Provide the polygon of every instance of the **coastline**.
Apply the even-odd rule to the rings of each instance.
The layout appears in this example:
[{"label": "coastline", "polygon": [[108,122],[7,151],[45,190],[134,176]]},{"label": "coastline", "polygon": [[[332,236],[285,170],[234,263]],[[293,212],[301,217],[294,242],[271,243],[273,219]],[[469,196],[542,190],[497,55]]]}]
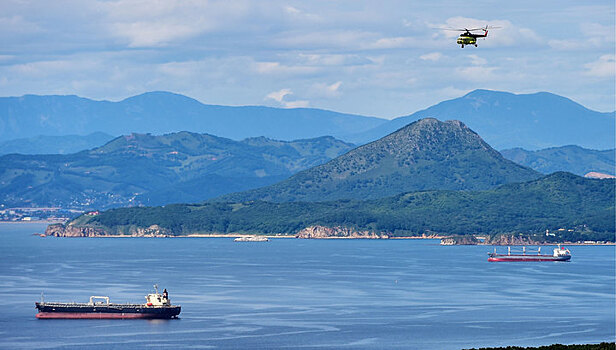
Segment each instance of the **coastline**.
[{"label": "coastline", "polygon": [[415,236],[390,236],[386,234],[378,234],[371,231],[360,231],[344,227],[309,226],[294,234],[276,233],[260,234],[236,233],[188,233],[176,235],[169,230],[157,225],[152,225],[146,228],[141,227],[129,229],[120,234],[111,234],[109,230],[102,227],[55,224],[48,224],[44,234],[36,234],[42,237],[66,237],[75,238],[79,237],[96,238],[132,238],[136,237],[147,238],[246,238],[262,237],[270,239],[279,238],[320,239],[375,239],[379,240],[386,239],[410,240],[427,239],[440,240],[440,245],[470,245],[495,246],[553,246],[559,244],[573,246],[612,246],[616,244],[606,240],[599,240],[548,242],[536,240],[531,237],[521,237],[505,235],[498,235],[494,237],[472,236],[453,236],[437,234],[423,234]]},{"label": "coastline", "polygon": [[21,220],[19,221],[0,221],[0,224],[64,224],[70,220],[31,220],[25,221]]},{"label": "coastline", "polygon": [[[384,239],[345,237],[302,238],[298,238],[294,235],[261,235],[239,234],[191,234],[189,235],[174,236],[170,235],[99,235],[88,237],[60,237],[44,235],[39,236],[43,238],[49,237],[64,238],[181,238],[237,238],[252,237],[256,236],[261,237],[265,237],[269,239],[274,239],[278,238],[283,239],[288,239],[292,238],[301,239],[324,240],[355,240],[357,239],[372,240],[434,240],[441,239],[441,237],[392,237]],[[554,243],[530,244],[512,244],[507,246],[554,246],[559,244],[569,246],[615,246],[616,244],[612,242],[598,243],[583,243],[561,242],[556,242]],[[475,244],[480,246],[493,247],[504,246],[497,244]],[[442,245],[445,246],[461,246],[465,244],[454,244],[452,245]]]}]

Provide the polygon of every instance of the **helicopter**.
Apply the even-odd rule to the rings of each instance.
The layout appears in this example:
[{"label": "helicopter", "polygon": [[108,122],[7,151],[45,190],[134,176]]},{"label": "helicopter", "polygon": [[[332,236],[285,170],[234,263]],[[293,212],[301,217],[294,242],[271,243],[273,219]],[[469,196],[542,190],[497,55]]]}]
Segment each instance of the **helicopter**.
[{"label": "helicopter", "polygon": [[[481,28],[475,28],[469,29],[465,28],[461,29],[448,29],[446,30],[459,31],[464,32],[458,36],[456,43],[460,45],[462,49],[466,45],[473,45],[477,48],[477,38],[486,38],[488,35],[488,29],[501,28],[499,27],[495,27],[486,25],[485,27]],[[477,31],[483,31],[483,34],[472,33]]]}]

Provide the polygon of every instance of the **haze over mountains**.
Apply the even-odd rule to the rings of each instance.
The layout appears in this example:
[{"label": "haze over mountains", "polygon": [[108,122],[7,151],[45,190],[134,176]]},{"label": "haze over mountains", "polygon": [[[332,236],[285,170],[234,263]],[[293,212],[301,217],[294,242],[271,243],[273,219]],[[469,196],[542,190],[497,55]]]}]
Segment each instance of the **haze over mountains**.
[{"label": "haze over mountains", "polygon": [[0,97],[0,141],[44,135],[56,136],[73,134],[80,135],[101,132],[116,136],[135,132],[161,134],[186,130],[240,140],[245,138],[262,136],[282,140],[320,137],[327,135],[357,144],[362,144],[381,138],[418,119],[429,117],[445,120],[460,120],[477,132],[494,148],[501,149],[519,147],[530,150],[574,144],[590,149],[609,149],[614,147],[615,113],[602,113],[590,110],[564,97],[545,92],[519,95],[503,92],[484,90],[476,90],[464,96],[443,102],[418,112],[391,120],[307,108],[289,109],[262,107],[236,107],[207,105],[188,97],[167,92],[152,92],[128,98],[119,102],[97,101],[75,96],[40,96]]},{"label": "haze over mountains", "polygon": [[480,136],[458,121],[442,122],[432,118],[427,118],[412,123],[385,137],[369,144],[361,146],[324,164],[301,172],[279,183],[263,188],[227,195],[217,199],[221,201],[241,202],[253,200],[261,200],[278,202],[297,201],[317,201],[347,199],[372,199],[385,197],[411,191],[440,189],[457,190],[471,190],[488,189],[506,183],[526,181],[538,178],[540,174],[531,169],[516,164],[506,159],[482,140]]},{"label": "haze over mountains", "polygon": [[247,139],[240,142],[205,134],[182,132],[158,136],[134,134],[117,138],[101,147],[68,155],[25,155],[13,154],[0,157],[0,203],[11,206],[58,206],[68,208],[95,208],[102,209],[115,206],[164,204],[178,202],[196,202],[226,193],[268,185],[283,179],[298,171],[320,164],[349,150],[353,145],[328,137],[288,142],[268,139],[264,137]]},{"label": "haze over mountains", "polygon": [[504,157],[522,165],[529,167],[542,173],[547,174],[558,171],[567,171],[578,175],[583,176],[590,172],[597,172],[610,175],[616,175],[616,170],[615,149],[607,150],[592,150],[573,145],[551,148],[535,151],[530,151],[518,148],[502,150],[501,153]]},{"label": "haze over mountains", "polygon": [[616,112],[602,113],[590,110],[568,98],[545,92],[526,94],[515,94],[504,92],[484,90],[475,90],[462,97],[446,101],[404,117],[397,118],[367,131],[350,136],[345,139],[355,143],[360,143],[375,140],[418,119],[430,117],[442,120],[453,119],[460,120],[483,137],[486,142],[496,149],[502,149],[518,147],[530,150],[575,144],[582,147],[594,149],[614,149]]},{"label": "haze over mountains", "polygon": [[[313,109],[283,109],[263,107],[231,107],[206,105],[182,95],[163,92],[148,93],[117,102],[95,101],[74,96],[26,96],[19,98],[0,98],[0,138],[56,133],[63,135],[96,132],[87,136],[37,136],[0,143],[0,151],[20,153],[67,153],[76,147],[93,149],[68,155],[9,155],[0,157],[0,204],[18,206],[58,206],[85,208],[104,208],[127,205],[151,205],[181,202],[198,202],[229,193],[255,189],[226,196],[222,200],[318,201],[322,200],[379,198],[410,191],[439,189],[462,190],[488,189],[501,184],[538,178],[539,173],[508,161],[462,122],[424,118],[387,135],[393,127],[425,115],[460,116],[478,125],[496,145],[527,145],[570,143],[614,144],[614,114],[591,111],[566,98],[547,93],[521,95],[485,90],[476,90],[460,98],[444,102],[406,117],[388,120]],[[541,151],[527,151],[519,148],[505,151],[509,158],[541,172],[567,170],[582,175],[585,170],[613,174],[614,152],[593,150],[574,146],[563,146]],[[304,135],[334,135],[362,142],[377,137],[381,138],[351,151],[353,145],[329,136],[291,141],[276,141],[261,135],[279,135],[283,139]],[[147,131],[158,132],[182,129],[215,131],[220,135],[180,132],[156,136],[131,132]],[[103,146],[91,148],[123,130],[130,131],[130,135],[118,138]],[[219,135],[233,137],[258,136],[236,141]]]},{"label": "haze over mountains", "polygon": [[387,121],[382,119],[307,108],[287,109],[253,106],[238,107],[207,105],[186,96],[167,92],[149,92],[117,102],[103,101],[96,101],[75,96],[44,96],[28,95],[20,97],[0,97],[0,141],[44,135],[88,134],[94,132],[102,132],[116,136],[134,133],[144,133],[163,134],[173,132],[186,131],[209,134],[239,140],[249,137],[265,137],[282,140],[290,140],[328,136],[338,137],[344,134],[362,132]]},{"label": "haze over mountains", "polygon": [[116,137],[100,132],[95,132],[84,136],[78,135],[52,136],[47,136],[41,135],[28,138],[13,139],[8,141],[0,142],[0,155],[13,153],[28,154],[69,154],[101,146],[115,138]]}]

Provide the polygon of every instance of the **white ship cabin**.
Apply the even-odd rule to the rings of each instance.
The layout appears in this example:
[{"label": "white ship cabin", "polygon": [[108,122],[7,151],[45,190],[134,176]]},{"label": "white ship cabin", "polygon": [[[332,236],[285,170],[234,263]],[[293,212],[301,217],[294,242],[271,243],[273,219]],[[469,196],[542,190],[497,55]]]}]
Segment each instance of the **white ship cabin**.
[{"label": "white ship cabin", "polygon": [[162,294],[158,293],[158,289],[156,284],[154,287],[155,289],[155,293],[149,294],[145,297],[146,299],[146,305],[149,306],[170,306],[171,304],[170,300],[168,297],[168,293],[166,289],[165,288]]},{"label": "white ship cabin", "polygon": [[571,254],[569,250],[564,247],[561,247],[560,243],[559,245],[558,243],[558,247],[553,250],[553,256],[557,257],[562,256],[570,256]]}]

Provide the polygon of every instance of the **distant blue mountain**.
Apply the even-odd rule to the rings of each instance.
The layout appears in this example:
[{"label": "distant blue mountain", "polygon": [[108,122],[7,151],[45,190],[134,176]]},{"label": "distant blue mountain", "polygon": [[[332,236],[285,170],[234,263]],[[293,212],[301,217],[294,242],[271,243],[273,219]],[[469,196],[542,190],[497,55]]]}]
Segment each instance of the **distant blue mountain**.
[{"label": "distant blue mountain", "polygon": [[20,97],[0,97],[0,141],[44,135],[83,135],[98,131],[113,135],[129,134],[134,132],[160,134],[188,130],[192,132],[205,133],[240,140],[245,138],[262,136],[282,140],[291,140],[317,137],[327,135],[338,137],[344,134],[363,132],[388,121],[383,119],[308,108],[288,109],[252,106],[238,107],[207,105],[186,96],[167,92],[150,92],[117,102],[103,101],[96,101],[76,96],[47,96],[27,95]]},{"label": "distant blue mountain", "polygon": [[27,95],[20,97],[0,97],[0,141],[44,135],[82,135],[98,132],[114,135],[137,133],[162,134],[186,130],[199,133],[207,133],[236,140],[261,136],[281,140],[292,140],[329,135],[356,144],[368,143],[385,136],[417,120],[429,117],[445,120],[460,120],[482,136],[488,144],[497,149],[518,148],[533,150],[574,144],[589,149],[614,149],[615,113],[603,113],[590,110],[567,98],[549,93],[519,94],[485,90],[476,90],[462,97],[442,102],[424,110],[391,120],[307,108],[287,109],[253,106],[238,107],[207,105],[186,96],[167,92],[150,92],[117,102],[91,100],[75,96],[47,96]]},{"label": "distant blue mountain", "polygon": [[115,137],[101,132],[96,132],[88,135],[47,136],[43,135],[27,138],[23,138],[0,142],[0,155],[13,153],[30,154],[66,154],[75,153],[80,151],[94,148],[103,145]]},{"label": "distant blue mountain", "polygon": [[590,172],[597,172],[612,175],[616,175],[616,161],[615,159],[616,149],[606,150],[596,150],[586,149],[578,146],[570,145],[569,146],[557,147],[534,151],[529,151],[519,148],[508,149],[499,151],[504,157],[517,163],[533,169],[542,173],[547,174],[559,171],[566,171],[578,175],[583,176]]},{"label": "distant blue mountain", "polygon": [[344,137],[343,139],[358,144],[374,141],[419,119],[430,117],[442,120],[460,120],[483,137],[486,142],[496,149],[502,149],[519,147],[531,150],[575,144],[586,148],[597,149],[607,149],[614,148],[615,140],[615,121],[616,113],[603,113],[590,110],[568,98],[545,92],[521,94],[484,90],[475,90],[462,97],[446,101],[407,116],[397,118],[376,127],[371,130]]}]

